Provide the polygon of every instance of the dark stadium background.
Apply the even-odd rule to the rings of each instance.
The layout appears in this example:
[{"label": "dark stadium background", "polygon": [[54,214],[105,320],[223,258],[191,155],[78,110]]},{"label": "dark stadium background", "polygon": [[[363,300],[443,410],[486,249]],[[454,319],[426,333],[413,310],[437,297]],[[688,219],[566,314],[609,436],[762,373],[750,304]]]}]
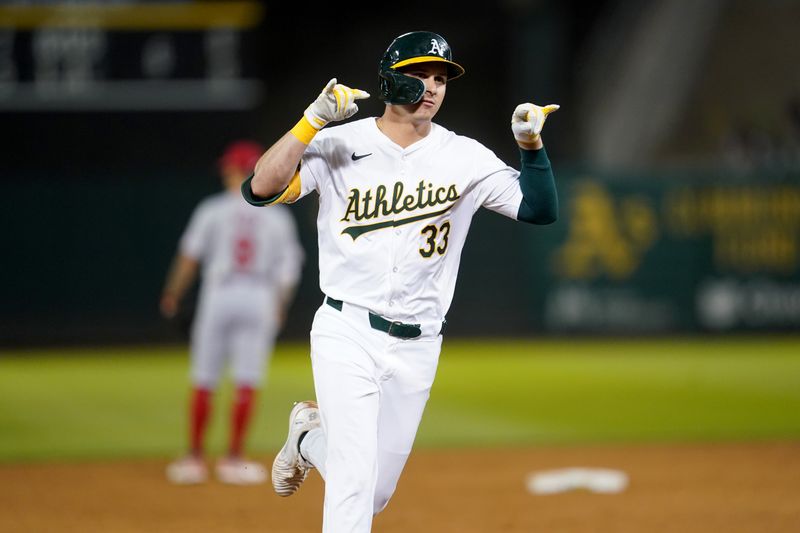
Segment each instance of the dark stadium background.
[{"label": "dark stadium background", "polygon": [[[198,200],[220,188],[214,162],[228,141],[246,136],[270,144],[289,128],[330,77],[373,93],[358,116],[378,115],[383,108],[377,97],[377,62],[391,39],[399,33],[422,28],[445,35],[468,74],[449,86],[446,104],[436,120],[450,129],[481,140],[509,164],[516,165],[518,156],[509,128],[509,114],[518,102],[559,103],[563,108],[549,120],[544,138],[562,191],[562,218],[554,227],[527,227],[483,211],[476,217],[464,253],[447,332],[456,336],[539,336],[567,333],[698,333],[713,329],[695,319],[672,319],[637,330],[635,324],[592,322],[555,325],[544,317],[544,302],[559,274],[545,265],[570,224],[569,184],[590,169],[614,184],[624,175],[626,192],[646,195],[652,182],[669,180],[669,172],[710,181],[730,174],[717,157],[721,132],[737,123],[732,119],[709,131],[707,116],[691,105],[727,82],[702,76],[713,70],[715,46],[704,47],[705,59],[673,129],[648,161],[599,169],[586,146],[586,69],[597,52],[598,35],[613,36],[621,26],[631,34],[648,15],[652,2],[509,1],[480,3],[469,8],[434,2],[371,3],[324,10],[298,2],[266,2],[255,25],[238,31],[239,78],[262,83],[252,102],[239,109],[176,110],[149,100],[103,105],[103,94],[50,108],[34,98],[9,97],[10,80],[31,84],[36,76],[34,28],[2,28],[0,79],[1,215],[3,229],[2,294],[0,298],[0,346],[165,342],[185,340],[191,306],[172,324],[158,317],[157,301],[166,270],[189,213]],[[91,66],[99,79],[174,80],[202,77],[205,66],[202,32],[158,29],[106,30],[106,53]],[[800,279],[796,255],[781,272],[770,268],[720,272],[703,253],[683,256],[666,247],[633,287],[600,275],[598,290],[627,297],[644,285],[664,291],[663,271],[700,269],[699,278],[711,276],[735,283],[770,282],[796,296]],[[282,338],[305,339],[312,315],[322,298],[318,288],[314,196],[308,197],[293,208],[308,256],[303,279]],[[739,1],[719,4],[709,35],[748,36],[798,11],[788,3]],[[789,66],[785,76],[763,80],[763,91],[752,95],[764,107],[743,117],[774,132],[785,133],[779,123],[793,82],[796,90],[797,41],[773,62]],[[800,324],[800,304],[790,299],[778,319],[749,319],[727,325],[725,330],[796,330]],[[754,167],[735,179],[742,183],[777,183],[797,192],[798,166]],[[172,47],[174,62],[162,71],[143,72],[142,49],[155,35]],[[792,204],[783,220],[797,243],[798,205]],[[767,22],[743,30],[742,20],[758,10]],[[731,92],[759,77],[733,72]],[[684,287],[676,287],[688,307],[697,296]],[[728,63],[752,65],[745,56]]]}]

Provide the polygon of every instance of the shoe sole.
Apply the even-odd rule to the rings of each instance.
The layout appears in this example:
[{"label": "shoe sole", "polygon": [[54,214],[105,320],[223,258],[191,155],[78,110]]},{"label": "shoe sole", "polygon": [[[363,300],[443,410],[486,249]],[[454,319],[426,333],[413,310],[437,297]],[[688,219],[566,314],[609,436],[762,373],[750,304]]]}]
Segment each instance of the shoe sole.
[{"label": "shoe sole", "polygon": [[[295,467],[281,461],[281,459],[286,453],[292,439],[293,423],[299,412],[304,409],[311,408],[318,408],[317,403],[312,401],[304,401],[296,404],[290,413],[289,420],[289,430],[287,439],[274,461],[272,467],[271,477],[274,490],[279,496],[286,497],[293,495],[299,488],[306,478],[308,473],[308,469],[301,467]],[[284,477],[282,473],[288,470],[294,470],[294,474],[289,477]]]}]

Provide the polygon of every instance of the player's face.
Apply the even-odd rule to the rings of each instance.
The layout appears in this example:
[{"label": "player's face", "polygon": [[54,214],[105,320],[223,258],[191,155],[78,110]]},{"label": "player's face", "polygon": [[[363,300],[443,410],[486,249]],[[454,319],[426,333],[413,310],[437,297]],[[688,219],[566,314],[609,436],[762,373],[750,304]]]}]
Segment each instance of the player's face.
[{"label": "player's face", "polygon": [[446,92],[447,74],[447,69],[445,65],[433,62],[435,63],[421,63],[409,66],[401,71],[405,74],[420,79],[425,85],[425,91],[422,98],[418,103],[411,106],[413,114],[416,118],[430,120],[435,116],[441,106]]}]

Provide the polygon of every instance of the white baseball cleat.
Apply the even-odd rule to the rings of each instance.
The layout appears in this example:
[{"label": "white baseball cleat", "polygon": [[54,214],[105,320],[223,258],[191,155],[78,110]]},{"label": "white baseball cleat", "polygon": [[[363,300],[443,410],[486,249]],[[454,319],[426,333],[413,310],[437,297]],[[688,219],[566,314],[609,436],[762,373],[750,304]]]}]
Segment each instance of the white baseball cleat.
[{"label": "white baseball cleat", "polygon": [[232,458],[222,458],[217,462],[215,471],[217,479],[224,483],[238,485],[252,485],[261,484],[265,482],[267,478],[266,468],[259,463]]},{"label": "white baseball cleat", "polygon": [[281,496],[289,496],[295,493],[303,482],[313,465],[304,459],[299,452],[299,439],[305,433],[320,426],[318,407],[315,401],[304,401],[295,404],[289,416],[289,430],[287,440],[275,459],[272,466],[272,482],[275,492]]},{"label": "white baseball cleat", "polygon": [[175,484],[184,485],[188,485],[204,483],[208,477],[208,471],[205,462],[201,459],[190,456],[186,456],[171,463],[167,466],[166,473],[168,480]]}]

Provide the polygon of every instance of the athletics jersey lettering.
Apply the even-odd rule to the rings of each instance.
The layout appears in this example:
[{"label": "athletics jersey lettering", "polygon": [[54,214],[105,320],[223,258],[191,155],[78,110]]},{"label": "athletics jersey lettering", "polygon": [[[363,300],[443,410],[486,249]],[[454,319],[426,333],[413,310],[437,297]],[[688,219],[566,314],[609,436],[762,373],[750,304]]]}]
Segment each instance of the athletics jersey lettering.
[{"label": "athletics jersey lettering", "polygon": [[422,220],[435,217],[443,214],[449,211],[455,205],[454,203],[441,210],[427,213],[398,220],[391,220],[380,222],[374,224],[351,226],[344,229],[341,233],[350,235],[354,240],[359,236],[369,232],[389,227],[397,227]]},{"label": "athletics jersey lettering", "polygon": [[416,193],[405,194],[405,188],[403,183],[399,181],[394,184],[391,198],[387,198],[387,187],[381,184],[373,191],[369,189],[362,193],[358,188],[351,189],[348,198],[348,203],[343,218],[339,220],[343,222],[358,221],[367,220],[394,215],[440,205],[450,204],[447,208],[399,220],[390,220],[367,225],[351,226],[344,229],[341,234],[348,234],[355,240],[358,236],[368,232],[388,227],[394,227],[437,216],[449,210],[460,197],[456,185],[435,188],[432,183],[421,180],[416,188]]},{"label": "athletics jersey lettering", "polygon": [[[517,171],[505,164],[489,149],[468,138],[457,135],[433,123],[427,136],[406,147],[393,143],[378,127],[374,117],[322,128],[307,147],[301,163],[297,199],[313,192],[319,193],[318,229],[320,287],[329,297],[364,307],[382,316],[410,323],[440,323],[451,303],[461,254],[473,215],[482,206],[514,219],[522,200]],[[371,156],[354,161],[352,154]]]},{"label": "athletics jersey lettering", "polygon": [[399,214],[405,211],[411,211],[433,206],[454,202],[460,198],[456,186],[434,188],[432,183],[425,184],[424,180],[419,182],[416,191],[417,195],[411,194],[404,195],[404,184],[398,181],[394,184],[391,198],[386,197],[387,188],[382,184],[377,187],[374,194],[369,189],[362,194],[360,190],[355,188],[350,190],[347,207],[341,221],[350,221],[351,216],[357,221]]}]

